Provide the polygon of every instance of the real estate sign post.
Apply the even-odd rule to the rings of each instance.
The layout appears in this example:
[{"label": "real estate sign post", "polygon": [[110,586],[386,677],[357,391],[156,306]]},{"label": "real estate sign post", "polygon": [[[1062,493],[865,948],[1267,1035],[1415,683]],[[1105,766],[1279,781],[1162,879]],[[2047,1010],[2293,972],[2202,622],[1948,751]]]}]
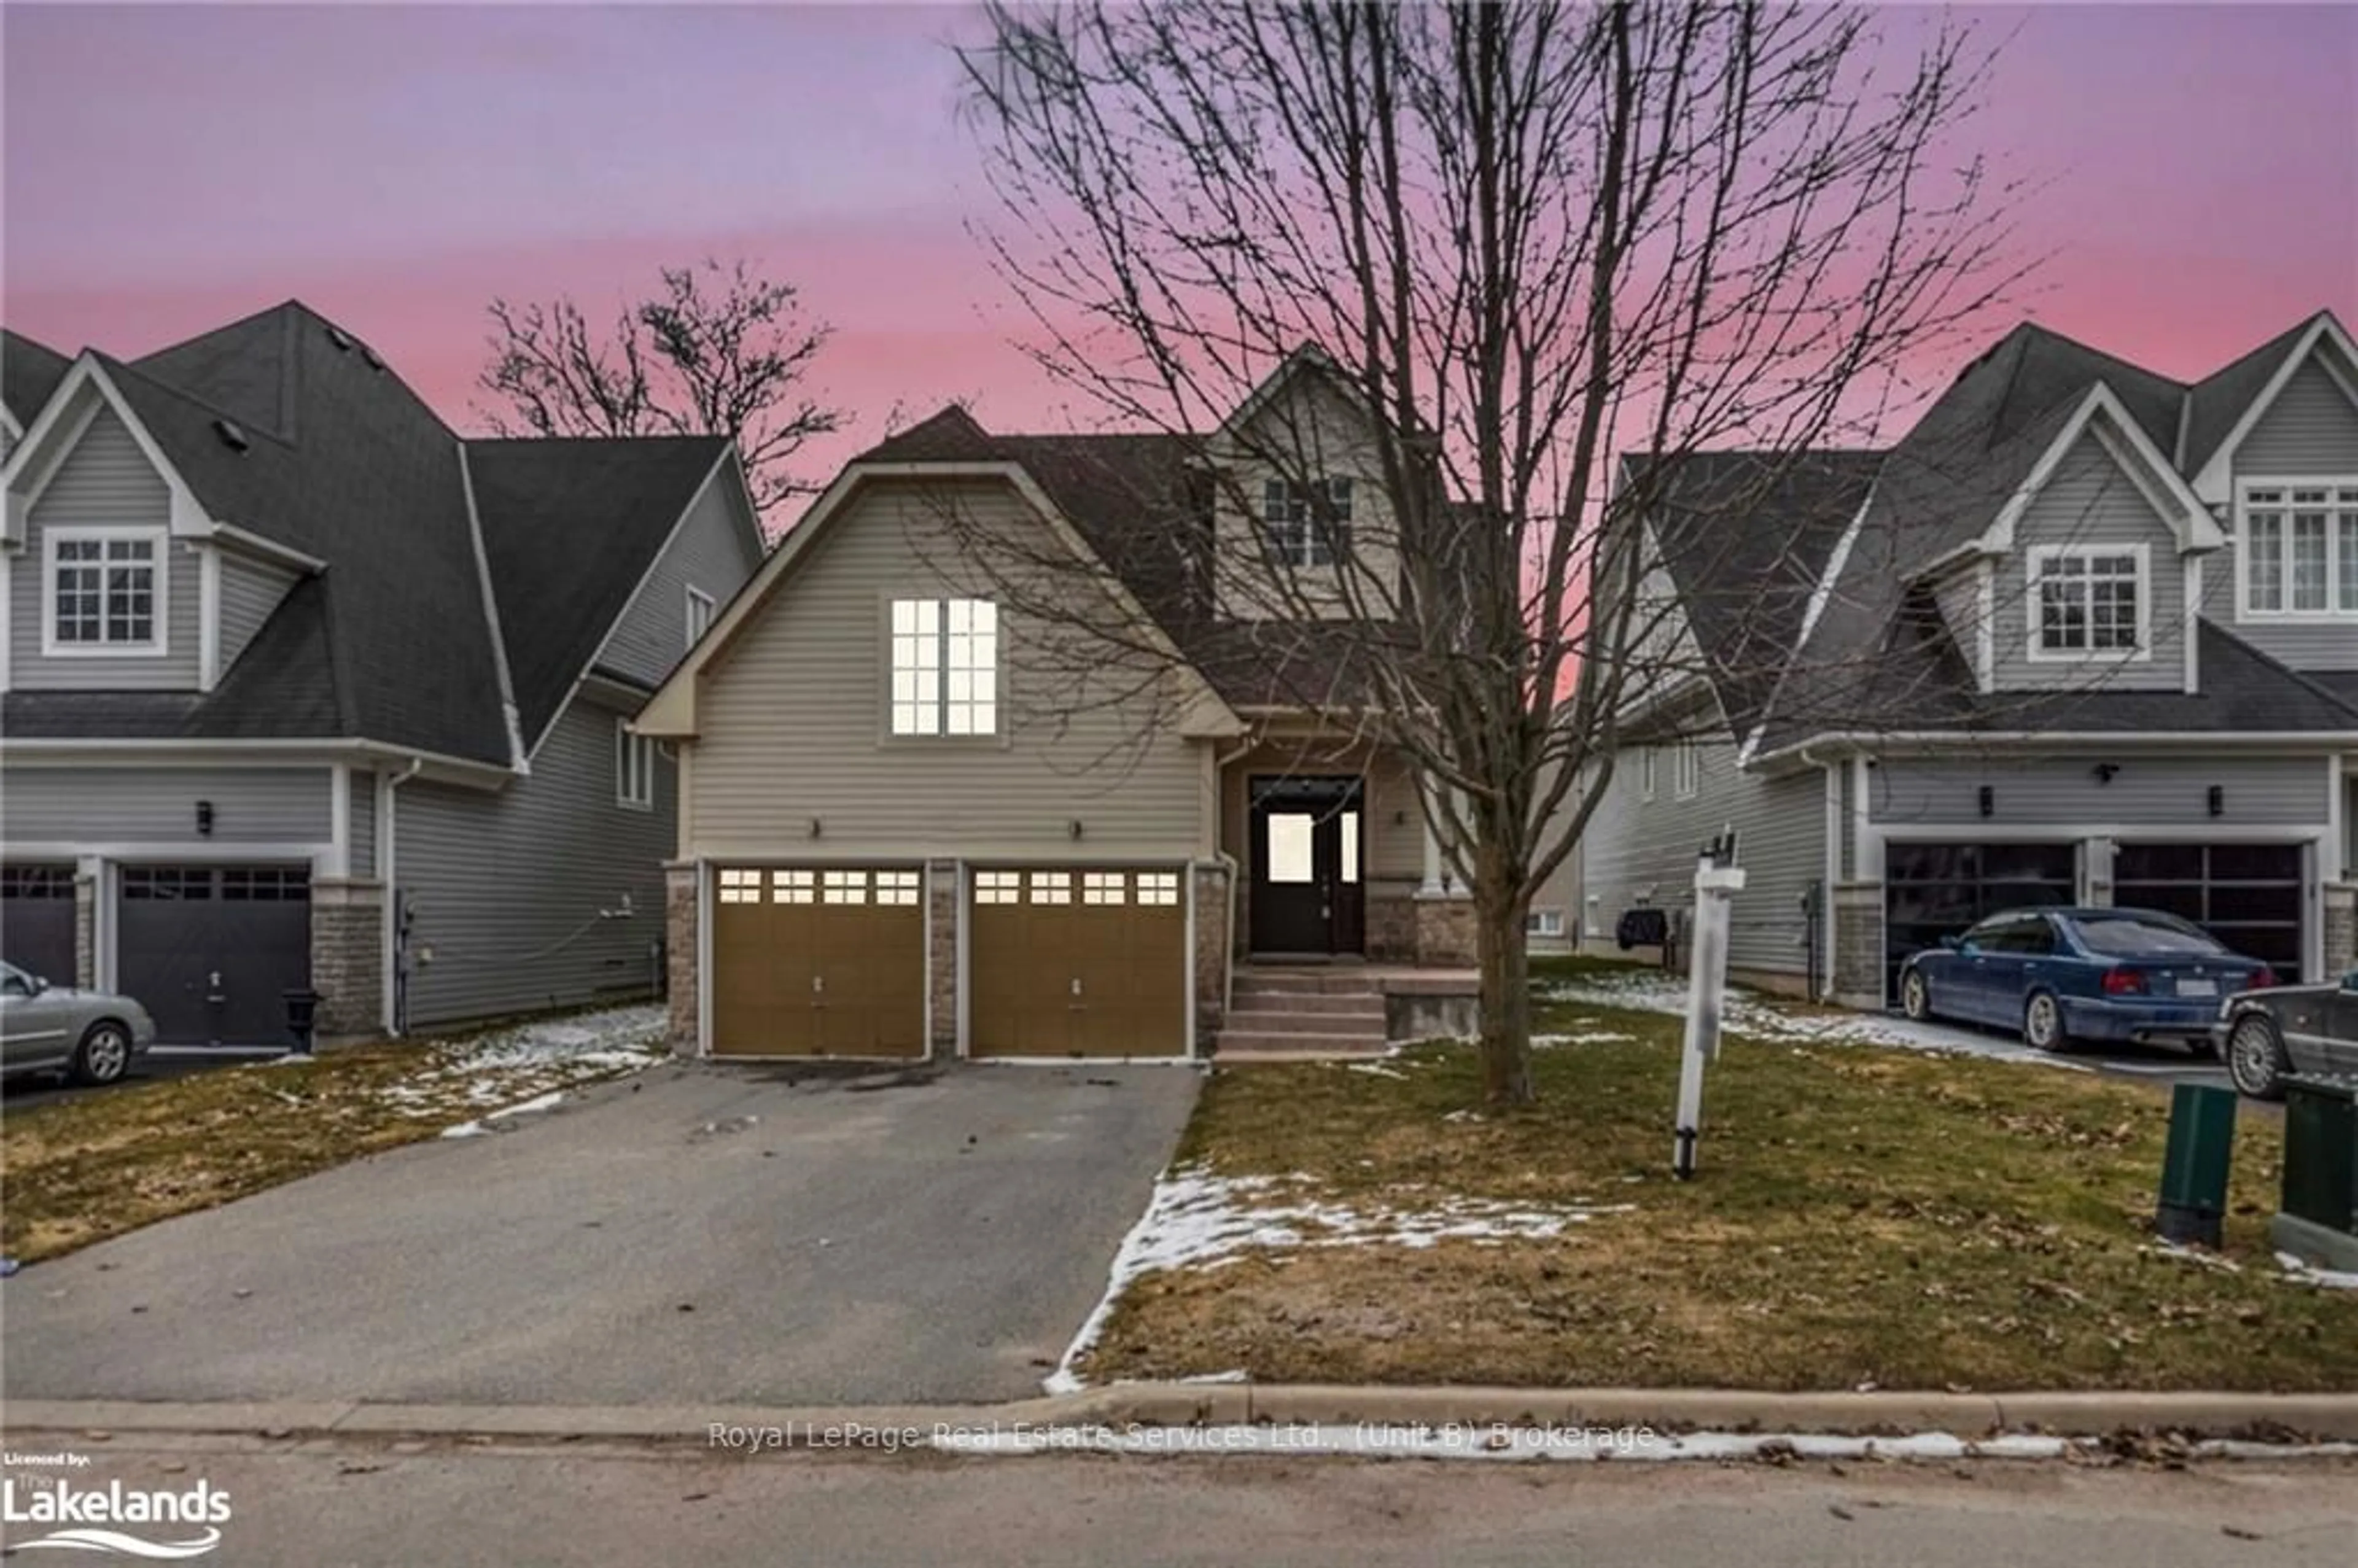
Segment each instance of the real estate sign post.
[{"label": "real estate sign post", "polygon": [[1704,1065],[1717,1055],[1727,957],[1731,900],[1745,885],[1745,871],[1722,860],[1735,858],[1734,836],[1726,834],[1705,847],[1695,871],[1693,927],[1689,941],[1690,994],[1675,1128],[1674,1171],[1680,1180],[1691,1179],[1695,1173],[1699,1144]]}]

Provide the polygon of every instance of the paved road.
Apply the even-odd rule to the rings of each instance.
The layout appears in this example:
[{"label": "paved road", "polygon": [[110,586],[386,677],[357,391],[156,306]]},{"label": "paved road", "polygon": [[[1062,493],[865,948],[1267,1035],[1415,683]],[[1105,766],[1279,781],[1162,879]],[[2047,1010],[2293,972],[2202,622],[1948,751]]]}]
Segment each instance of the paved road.
[{"label": "paved road", "polygon": [[[1436,1562],[1520,1568],[1727,1568],[1731,1564],[1862,1568],[2346,1568],[2358,1522],[2358,1468],[2331,1461],[2096,1471],[2055,1465],[1793,1466],[1677,1465],[1530,1465],[1243,1459],[707,1457],[704,1454],[314,1446],[272,1453],[58,1440],[98,1457],[79,1483],[192,1487],[200,1478],[230,1495],[233,1515],[209,1563],[248,1568],[437,1564],[438,1568],[585,1568],[668,1563],[917,1568],[925,1564],[1350,1564],[1354,1568],[1426,1568]],[[12,1433],[19,1452],[50,1444]]]},{"label": "paved road", "polygon": [[899,1082],[666,1065],[495,1136],[416,1144],[27,1269],[5,1283],[5,1385],[12,1397],[219,1400],[348,1398],[502,1403],[994,1401],[1030,1395],[1101,1295],[1114,1250],[1140,1213],[1191,1108],[1198,1076],[1182,1067],[972,1066]]}]

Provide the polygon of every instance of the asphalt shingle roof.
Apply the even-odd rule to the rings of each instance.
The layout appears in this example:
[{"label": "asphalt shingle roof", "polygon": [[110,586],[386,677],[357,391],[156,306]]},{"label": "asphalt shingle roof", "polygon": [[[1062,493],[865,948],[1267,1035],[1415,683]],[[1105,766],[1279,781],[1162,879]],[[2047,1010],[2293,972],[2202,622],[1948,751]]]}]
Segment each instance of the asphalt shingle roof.
[{"label": "asphalt shingle roof", "polygon": [[9,330],[0,329],[0,399],[21,428],[29,428],[47,400],[70,367],[70,359],[44,344]]}]

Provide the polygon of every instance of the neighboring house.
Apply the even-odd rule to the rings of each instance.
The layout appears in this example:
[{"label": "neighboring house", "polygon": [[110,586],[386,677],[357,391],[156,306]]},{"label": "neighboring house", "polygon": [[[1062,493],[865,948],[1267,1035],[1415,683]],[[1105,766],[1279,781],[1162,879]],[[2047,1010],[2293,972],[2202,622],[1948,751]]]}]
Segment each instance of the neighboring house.
[{"label": "neighboring house", "polygon": [[677,836],[673,762],[622,726],[761,561],[761,541],[733,449],[723,439],[471,440],[454,434],[355,336],[291,301],[132,362],[90,350],[70,362],[13,333],[5,341],[6,538],[1,555],[0,927],[10,959],[52,979],[123,989],[146,1002],[169,1043],[280,1042],[286,989],[317,988],[325,1033],[366,1034],[650,991],[660,979],[662,862]]},{"label": "neighboring house", "polygon": [[1900,957],[2003,906],[2062,903],[2132,904],[2180,912],[2289,978],[2339,973],[2358,957],[2358,353],[2342,322],[2321,312],[2199,383],[2180,384],[2030,325],[2017,329],[1968,368],[1888,452],[1824,452],[1780,462],[1745,453],[1700,454],[1670,469],[1646,538],[1671,611],[1667,631],[1694,655],[1632,702],[1610,786],[1585,838],[1585,940],[1606,951],[1628,909],[1684,910],[1701,844],[1731,826],[1750,880],[1735,907],[1734,967],[1752,979],[1869,1007],[1886,1004]]},{"label": "neighboring house", "polygon": [[[640,717],[638,729],[678,747],[684,800],[670,906],[676,1039],[681,1048],[721,1054],[1179,1054],[1202,1048],[1221,1030],[1233,964],[1251,957],[1463,968],[1474,960],[1470,903],[1426,827],[1412,767],[1293,694],[1350,687],[1347,644],[1308,622],[1271,629],[1267,603],[1233,599],[1205,568],[1212,551],[1271,556],[1304,573],[1389,569],[1372,556],[1338,562],[1307,546],[1281,481],[1256,473],[1239,427],[1313,415],[1336,460],[1314,477],[1366,539],[1383,536],[1370,443],[1333,428],[1353,416],[1313,361],[1297,355],[1212,435],[1004,436],[953,406],[851,461]],[[1064,562],[1070,618],[1006,603],[971,562],[976,536],[1044,570]],[[1569,911],[1560,887],[1539,903]],[[1236,496],[1269,503],[1247,515]]]}]

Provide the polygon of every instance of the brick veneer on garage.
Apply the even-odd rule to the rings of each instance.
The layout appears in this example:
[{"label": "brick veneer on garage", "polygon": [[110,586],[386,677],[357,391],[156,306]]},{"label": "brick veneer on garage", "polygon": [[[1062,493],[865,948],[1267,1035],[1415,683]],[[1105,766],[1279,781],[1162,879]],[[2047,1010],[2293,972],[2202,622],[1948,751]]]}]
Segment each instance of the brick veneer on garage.
[{"label": "brick veneer on garage", "polygon": [[929,1039],[931,1054],[945,1058],[956,1054],[958,1034],[957,993],[957,949],[961,892],[960,866],[956,860],[934,860],[927,865],[928,933]]},{"label": "brick veneer on garage", "polygon": [[94,989],[97,985],[96,972],[95,918],[98,899],[96,879],[78,871],[74,879],[75,914],[74,921],[75,965],[74,985],[81,989]]},{"label": "brick veneer on garage", "polygon": [[1880,1008],[1884,1003],[1884,888],[1880,882],[1839,883],[1834,890],[1835,926],[1835,957],[1833,973],[1836,1000],[1848,1007]]},{"label": "brick veneer on garage", "polygon": [[1207,1052],[1224,1021],[1231,939],[1228,871],[1220,864],[1198,864],[1193,871],[1195,921],[1194,980],[1195,994],[1195,1051]]},{"label": "brick veneer on garage", "polygon": [[668,1016],[666,1040],[674,1054],[691,1056],[698,1051],[698,879],[695,865],[671,865],[666,867],[666,933],[665,943]]},{"label": "brick veneer on garage", "polygon": [[2323,938],[2326,974],[2320,978],[2331,979],[2358,967],[2358,883],[2327,883],[2324,889]]}]

